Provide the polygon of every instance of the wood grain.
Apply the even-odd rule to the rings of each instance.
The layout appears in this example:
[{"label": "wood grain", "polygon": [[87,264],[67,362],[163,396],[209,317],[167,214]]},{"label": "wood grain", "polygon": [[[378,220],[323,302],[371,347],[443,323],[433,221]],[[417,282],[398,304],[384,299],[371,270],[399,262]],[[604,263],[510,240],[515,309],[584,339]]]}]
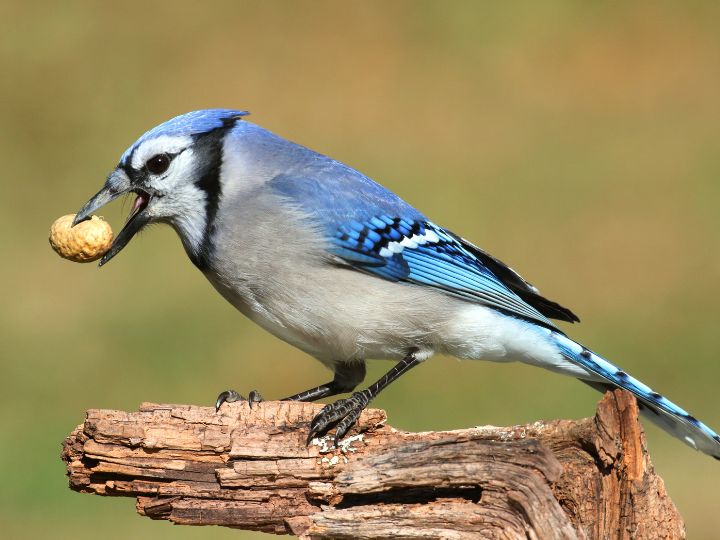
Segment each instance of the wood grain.
[{"label": "wood grain", "polygon": [[85,493],[136,497],[139,514],[186,525],[218,525],[312,538],[474,538],[525,539],[684,538],[684,525],[650,462],[635,400],[629,393],[618,390],[605,394],[594,417],[577,421],[557,420],[510,427],[481,427],[445,432],[409,433],[386,426],[384,410],[365,410],[357,426],[337,449],[328,437],[304,444],[309,423],[322,405],[291,402],[235,403],[224,405],[218,414],[213,408],[184,405],[143,404],[138,412],[88,410],[85,421],[65,439],[63,452],[71,489]]}]

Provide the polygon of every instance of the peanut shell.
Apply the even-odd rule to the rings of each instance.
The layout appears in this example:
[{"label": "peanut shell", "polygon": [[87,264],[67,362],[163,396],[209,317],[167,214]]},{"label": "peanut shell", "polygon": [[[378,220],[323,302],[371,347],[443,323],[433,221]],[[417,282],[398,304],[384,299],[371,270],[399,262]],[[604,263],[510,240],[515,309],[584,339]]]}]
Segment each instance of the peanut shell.
[{"label": "peanut shell", "polygon": [[98,216],[93,216],[88,220],[79,223],[74,227],[70,227],[76,214],[68,214],[57,219],[51,226],[49,240],[53,249],[62,257],[75,262],[89,262],[97,260],[110,249],[113,239],[112,229],[108,223]]}]

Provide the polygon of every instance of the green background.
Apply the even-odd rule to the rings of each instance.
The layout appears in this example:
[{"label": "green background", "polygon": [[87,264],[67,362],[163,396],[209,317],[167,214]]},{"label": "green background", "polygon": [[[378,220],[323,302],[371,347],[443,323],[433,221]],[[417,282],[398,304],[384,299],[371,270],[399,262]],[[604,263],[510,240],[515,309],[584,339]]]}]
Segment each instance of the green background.
[{"label": "green background", "polygon": [[[251,110],[253,122],[350,164],[391,188],[438,222],[508,262],[550,297],[576,310],[584,324],[563,328],[715,427],[720,427],[718,396],[720,267],[720,10],[717,2],[311,2],[4,2],[0,3],[0,239],[2,247],[0,325],[3,376],[0,385],[0,522],[3,538],[258,538],[262,535],[215,528],[182,528],[136,516],[131,500],[70,493],[59,456],[61,442],[91,407],[135,410],[142,401],[209,404],[224,387],[257,388],[269,399],[325,382],[329,375],[319,363],[254,327],[217,294],[187,259],[174,233],[167,227],[150,228],[102,270],[61,260],[47,246],[47,228],[57,216],[75,211],[97,190],[126,147],[148,128],[188,110],[220,106]],[[437,357],[402,378],[376,400],[395,426],[416,431],[590,416],[600,395],[576,381],[523,365],[498,365]],[[715,538],[720,527],[720,464],[648,426],[650,455],[686,521],[690,538]],[[130,207],[116,202],[102,212],[118,231]],[[369,381],[389,367],[387,362],[371,363]]]}]

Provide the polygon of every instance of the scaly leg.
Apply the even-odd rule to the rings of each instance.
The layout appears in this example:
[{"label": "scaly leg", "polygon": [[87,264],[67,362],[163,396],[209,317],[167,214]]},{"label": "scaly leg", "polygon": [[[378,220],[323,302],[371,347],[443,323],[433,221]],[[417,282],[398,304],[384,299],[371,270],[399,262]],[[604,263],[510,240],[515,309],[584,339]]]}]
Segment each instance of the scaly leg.
[{"label": "scaly leg", "polygon": [[367,389],[353,393],[350,397],[339,400],[324,407],[311,422],[309,434],[307,440],[308,444],[315,437],[324,435],[331,427],[336,426],[336,431],[334,442],[336,446],[340,440],[355,423],[363,410],[374,397],[388,385],[420,362],[415,355],[416,351],[412,351],[402,360]]}]

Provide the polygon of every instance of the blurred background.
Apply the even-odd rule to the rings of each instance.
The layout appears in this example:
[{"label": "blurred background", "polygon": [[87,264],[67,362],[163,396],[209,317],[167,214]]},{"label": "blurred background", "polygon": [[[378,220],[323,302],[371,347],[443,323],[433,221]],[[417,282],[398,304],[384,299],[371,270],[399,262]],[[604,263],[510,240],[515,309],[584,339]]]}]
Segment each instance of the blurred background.
[{"label": "blurred background", "polygon": [[[344,161],[390,187],[437,222],[475,242],[514,267],[551,298],[574,309],[584,323],[564,329],[718,429],[720,258],[720,4],[714,2],[585,3],[572,1],[509,3],[395,1],[343,2],[5,2],[0,3],[0,242],[2,246],[0,336],[3,376],[0,385],[0,419],[5,442],[0,447],[0,520],[5,538],[246,538],[265,535],[213,528],[182,528],[136,516],[133,501],[76,494],[68,490],[59,445],[90,407],[135,410],[142,401],[210,404],[221,389],[258,389],[270,400],[325,382],[329,375],[319,363],[253,326],[222,299],[189,262],[170,228],[152,227],[103,269],[62,260],[47,246],[48,227],[57,216],[75,211],[98,189],[126,147],[148,128],[180,113],[199,108],[227,107],[251,110],[251,120],[293,140]],[[391,425],[412,431],[591,416],[600,395],[574,380],[522,365],[498,365],[437,357],[392,385],[374,404],[388,410]],[[720,465],[646,424],[652,460],[686,521],[689,538],[717,538]],[[102,213],[118,231],[130,207],[116,202]],[[370,365],[369,382],[390,367],[380,360]]]}]

